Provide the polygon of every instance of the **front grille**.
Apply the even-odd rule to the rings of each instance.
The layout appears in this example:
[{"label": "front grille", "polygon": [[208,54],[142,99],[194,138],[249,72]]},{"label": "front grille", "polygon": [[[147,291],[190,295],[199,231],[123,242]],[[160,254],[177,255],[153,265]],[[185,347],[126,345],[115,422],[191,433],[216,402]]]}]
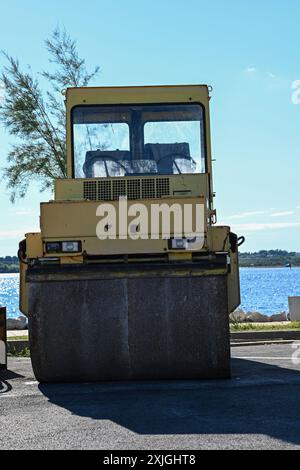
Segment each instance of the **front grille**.
[{"label": "front grille", "polygon": [[144,179],[146,180],[142,180],[142,194],[144,198],[150,198],[148,199],[154,198],[156,197],[156,193],[155,188],[156,188],[154,179]]},{"label": "front grille", "polygon": [[135,179],[131,180],[127,180],[127,189],[126,194],[129,200],[130,199],[139,199],[141,198],[140,189],[140,179]]},{"label": "front grille", "polygon": [[124,180],[113,180],[112,183],[112,198],[114,199],[118,199],[122,196],[126,196],[126,181]]},{"label": "front grille", "polygon": [[96,200],[98,199],[97,188],[97,182],[95,181],[91,181],[89,182],[84,182],[83,193],[84,200],[85,199],[92,200]]},{"label": "front grille", "polygon": [[97,193],[96,191],[97,197],[96,195],[96,200],[110,200],[111,198],[111,181],[103,180],[99,180],[101,181],[94,181],[91,183],[95,183],[97,188]]},{"label": "front grille", "polygon": [[124,179],[89,181],[83,181],[83,195],[84,199],[93,200],[117,200],[121,197],[126,195],[129,200],[140,199],[152,199],[159,198],[170,195],[170,185],[169,178],[137,178],[133,179]]},{"label": "front grille", "polygon": [[167,178],[160,178],[156,180],[156,194],[158,198],[163,197],[161,196],[169,195],[170,191],[169,184],[169,179]]}]

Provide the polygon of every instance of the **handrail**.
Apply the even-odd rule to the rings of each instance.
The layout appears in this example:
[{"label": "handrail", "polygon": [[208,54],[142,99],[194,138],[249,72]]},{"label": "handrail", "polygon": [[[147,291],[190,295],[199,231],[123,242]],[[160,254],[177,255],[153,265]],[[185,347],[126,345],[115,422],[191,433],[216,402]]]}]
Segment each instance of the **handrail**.
[{"label": "handrail", "polygon": [[7,369],[7,341],[6,322],[6,308],[4,307],[0,307],[0,369]]}]

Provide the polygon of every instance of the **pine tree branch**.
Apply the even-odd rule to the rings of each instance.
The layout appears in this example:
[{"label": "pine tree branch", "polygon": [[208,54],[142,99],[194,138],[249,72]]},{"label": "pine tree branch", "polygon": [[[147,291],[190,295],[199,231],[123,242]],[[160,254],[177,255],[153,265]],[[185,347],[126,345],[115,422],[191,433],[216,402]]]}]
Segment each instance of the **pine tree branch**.
[{"label": "pine tree branch", "polygon": [[76,42],[67,33],[56,28],[51,35],[45,42],[46,48],[49,55],[49,62],[54,70],[44,71],[39,74],[48,81],[53,91],[47,90],[43,94],[38,79],[34,77],[31,71],[23,72],[20,67],[18,60],[3,52],[7,62],[0,74],[0,80],[3,84],[5,98],[0,103],[0,120],[11,136],[16,136],[17,142],[10,150],[7,157],[8,165],[3,172],[3,179],[7,181],[7,186],[11,191],[11,198],[24,197],[32,178],[40,182],[41,191],[52,186],[54,178],[66,177],[66,145],[65,112],[61,89],[68,87],[86,86],[98,74],[99,66],[89,73],[86,68],[85,60],[79,57]]}]

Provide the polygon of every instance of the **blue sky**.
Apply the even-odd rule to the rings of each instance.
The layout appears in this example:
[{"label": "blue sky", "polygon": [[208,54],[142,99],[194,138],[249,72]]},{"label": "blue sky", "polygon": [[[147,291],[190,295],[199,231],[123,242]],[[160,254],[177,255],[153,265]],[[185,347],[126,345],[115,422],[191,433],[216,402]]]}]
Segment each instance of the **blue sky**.
[{"label": "blue sky", "polygon": [[[48,66],[43,41],[56,25],[65,26],[71,36],[77,39],[80,53],[90,65],[99,64],[102,70],[94,85],[125,85],[207,83],[214,87],[211,105],[213,152],[215,157],[214,174],[218,222],[229,224],[248,239],[242,250],[254,250],[277,248],[300,251],[300,106],[292,103],[292,83],[300,78],[300,37],[299,28],[300,2],[296,0],[279,1],[213,0],[209,2],[200,0],[151,0],[126,0],[89,0],[85,2],[74,0],[43,2],[35,0],[12,0],[1,4],[0,48],[19,58],[21,63],[31,65],[33,71],[38,71]],[[40,193],[33,183],[27,198],[12,205],[3,182],[0,186],[0,255],[15,254],[18,241],[24,232],[38,228],[39,202],[51,198],[50,194]],[[12,139],[0,128],[0,166],[4,166],[8,146]]]}]

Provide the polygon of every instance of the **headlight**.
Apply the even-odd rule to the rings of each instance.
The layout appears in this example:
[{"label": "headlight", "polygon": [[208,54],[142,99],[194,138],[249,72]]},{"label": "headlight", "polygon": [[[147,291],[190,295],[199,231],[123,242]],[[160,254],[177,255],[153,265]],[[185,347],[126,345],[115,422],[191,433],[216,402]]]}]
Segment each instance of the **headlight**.
[{"label": "headlight", "polygon": [[197,236],[189,238],[173,238],[169,240],[169,245],[168,245],[170,250],[183,250],[196,251],[200,251],[203,249],[204,245],[204,235],[202,236]]},{"label": "headlight", "polygon": [[46,252],[49,253],[78,253],[82,251],[82,248],[81,241],[56,241],[54,242],[46,242],[45,244]]},{"label": "headlight", "polygon": [[59,242],[46,242],[45,246],[47,254],[48,253],[57,253],[61,252],[61,243]]},{"label": "headlight", "polygon": [[65,241],[67,242],[62,242],[62,252],[77,252],[81,251],[81,242],[77,241]]},{"label": "headlight", "polygon": [[188,243],[186,239],[184,238],[173,238],[175,239],[171,239],[171,248],[174,249],[180,250],[183,249],[183,250],[188,248]]}]

